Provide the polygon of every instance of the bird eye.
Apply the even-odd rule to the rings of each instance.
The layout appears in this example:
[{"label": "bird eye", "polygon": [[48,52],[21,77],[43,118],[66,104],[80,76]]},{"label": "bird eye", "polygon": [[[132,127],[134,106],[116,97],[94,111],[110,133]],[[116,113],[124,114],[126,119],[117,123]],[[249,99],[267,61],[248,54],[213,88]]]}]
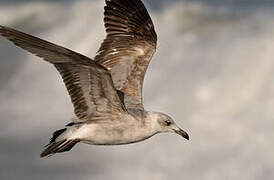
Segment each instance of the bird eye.
[{"label": "bird eye", "polygon": [[167,120],[168,121],[165,121],[166,126],[170,126],[171,125],[171,121]]}]

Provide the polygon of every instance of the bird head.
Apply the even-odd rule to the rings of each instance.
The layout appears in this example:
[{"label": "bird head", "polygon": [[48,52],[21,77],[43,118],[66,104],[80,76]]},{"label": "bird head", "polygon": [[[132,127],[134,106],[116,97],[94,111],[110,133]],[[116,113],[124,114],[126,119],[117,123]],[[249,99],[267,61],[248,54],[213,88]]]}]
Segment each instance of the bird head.
[{"label": "bird head", "polygon": [[169,116],[165,114],[161,113],[157,113],[153,114],[156,115],[156,120],[157,128],[159,131],[160,132],[170,132],[175,133],[179,135],[188,140],[189,140],[189,135],[183,130],[177,126],[173,119]]}]

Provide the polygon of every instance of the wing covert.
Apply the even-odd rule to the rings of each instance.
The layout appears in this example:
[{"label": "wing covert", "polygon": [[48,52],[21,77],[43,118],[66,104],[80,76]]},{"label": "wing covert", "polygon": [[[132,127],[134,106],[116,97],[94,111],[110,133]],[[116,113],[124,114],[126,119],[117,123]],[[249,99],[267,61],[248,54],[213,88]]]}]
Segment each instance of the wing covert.
[{"label": "wing covert", "polygon": [[88,66],[79,64],[69,63],[60,64],[55,64],[55,66],[61,75],[65,84],[74,106],[74,110],[77,117],[82,120],[89,120],[96,116],[106,116],[115,112],[121,113],[126,111],[123,105],[118,96],[113,84],[110,73],[102,67],[98,66],[94,63]]}]

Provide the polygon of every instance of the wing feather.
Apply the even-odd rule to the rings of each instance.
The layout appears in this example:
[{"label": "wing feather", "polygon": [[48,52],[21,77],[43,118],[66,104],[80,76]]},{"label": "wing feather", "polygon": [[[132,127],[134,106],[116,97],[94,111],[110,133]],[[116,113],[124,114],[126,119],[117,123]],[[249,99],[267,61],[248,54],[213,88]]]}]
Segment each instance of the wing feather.
[{"label": "wing feather", "polygon": [[42,58],[46,61],[50,62],[51,63],[58,63],[76,61],[83,64],[88,64],[91,59],[85,56],[73,51],[68,49],[49,42],[33,36],[13,29],[11,28],[0,25],[0,34],[15,44],[15,45],[20,47],[37,56]]},{"label": "wing feather", "polygon": [[150,61],[156,49],[157,37],[153,23],[144,5],[141,0],[107,0],[104,13],[105,17],[104,19],[107,35],[100,48],[97,53],[95,60],[96,61],[105,67],[110,70],[115,88],[124,93],[124,101],[127,108],[139,109],[143,110],[142,95],[142,91],[144,76]]},{"label": "wing feather", "polygon": [[0,34],[8,39],[18,46],[42,58],[55,66],[61,75],[71,98],[76,116],[81,120],[90,120],[93,115],[97,117],[110,115],[114,112],[126,112],[125,108],[121,102],[113,83],[110,72],[102,66],[94,61],[80,54],[65,48],[46,41],[16,30],[0,25]]}]

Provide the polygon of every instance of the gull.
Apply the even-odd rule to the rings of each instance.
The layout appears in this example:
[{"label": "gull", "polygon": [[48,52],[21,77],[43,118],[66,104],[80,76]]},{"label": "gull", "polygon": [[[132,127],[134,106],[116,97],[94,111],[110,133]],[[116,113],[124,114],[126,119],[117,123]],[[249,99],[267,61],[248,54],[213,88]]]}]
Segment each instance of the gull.
[{"label": "gull", "polygon": [[141,0],[106,0],[104,10],[104,23],[107,35],[93,60],[89,58],[71,50],[30,35],[5,26],[0,25],[0,34],[18,46],[54,65],[61,76],[69,94],[73,105],[76,118],[62,129],[55,131],[52,136],[49,143],[40,155],[42,157],[50,156],[56,153],[68,151],[79,142],[94,145],[119,145],[139,142],[147,139],[158,133],[170,132],[176,133],[189,140],[189,136],[185,131],[178,127],[171,117],[161,112],[146,111],[143,105],[142,92],[144,77],[150,61],[156,50],[157,40],[157,35],[154,29],[154,26],[149,14]]}]

